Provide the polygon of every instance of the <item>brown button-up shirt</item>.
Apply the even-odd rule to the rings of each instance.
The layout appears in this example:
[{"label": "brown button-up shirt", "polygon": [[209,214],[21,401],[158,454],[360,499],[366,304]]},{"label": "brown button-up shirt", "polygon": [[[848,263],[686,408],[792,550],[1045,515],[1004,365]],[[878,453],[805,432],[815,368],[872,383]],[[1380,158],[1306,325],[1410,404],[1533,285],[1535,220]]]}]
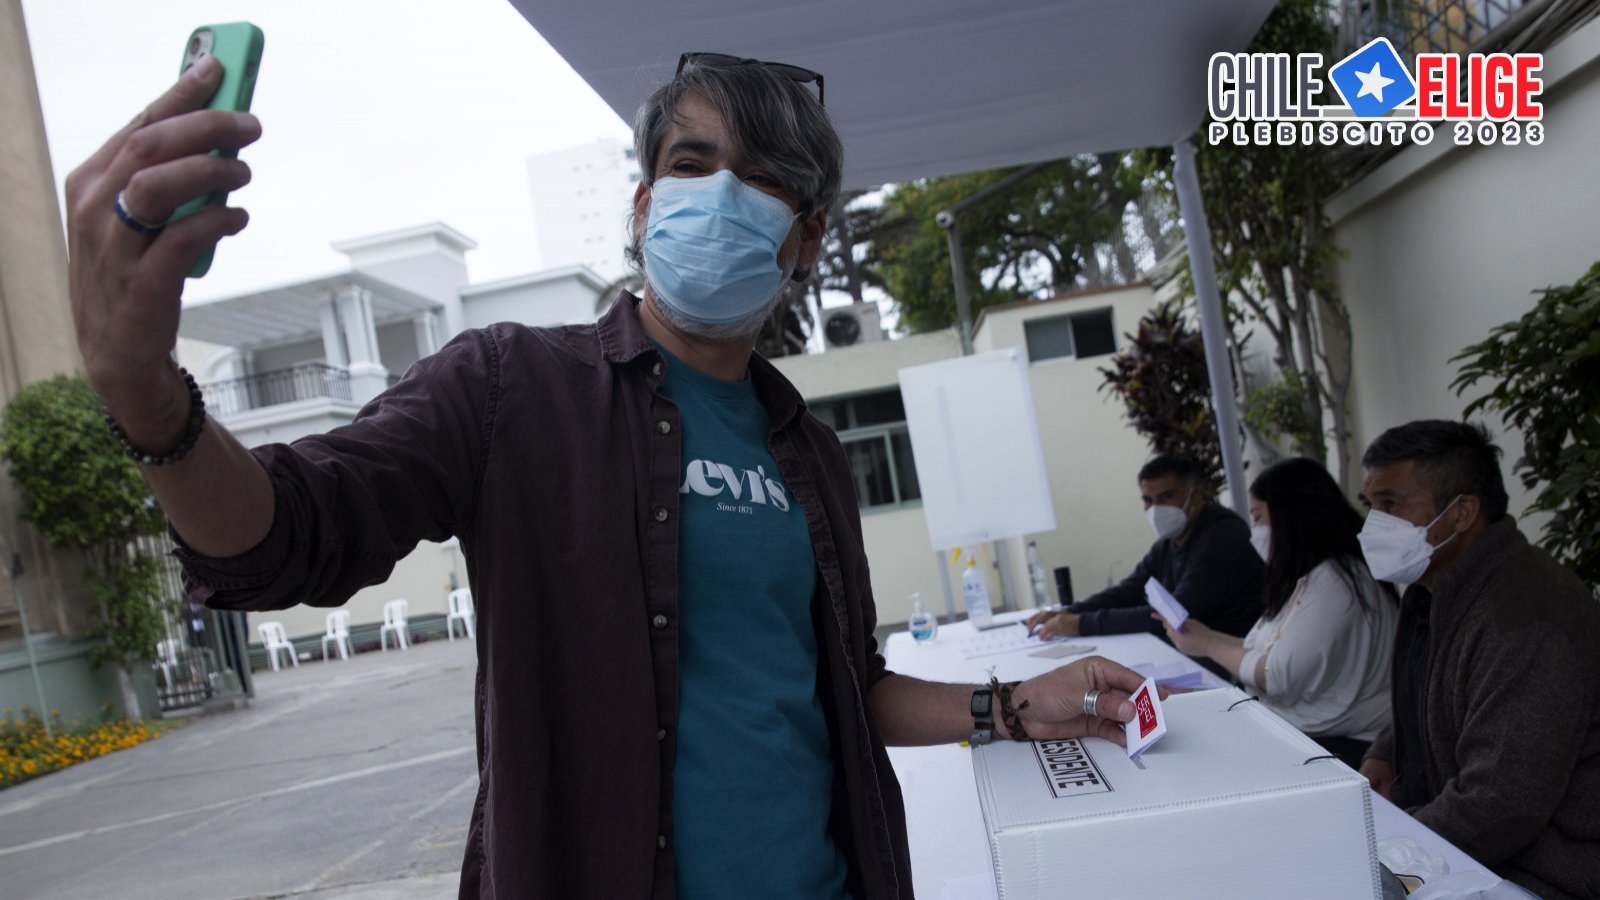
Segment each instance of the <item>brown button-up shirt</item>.
[{"label": "brown button-up shirt", "polygon": [[[478,610],[476,712],[480,780],[462,872],[461,897],[673,897],[671,790],[678,708],[677,512],[682,469],[678,410],[662,393],[665,367],[638,322],[637,299],[624,294],[598,324],[537,330],[508,323],[464,333],[369,404],[351,424],[329,433],[254,451],[275,485],[275,520],[263,543],[238,557],[212,560],[179,547],[191,595],[219,608],[258,610],[343,604],[357,589],[380,582],[419,541],[459,536]],[[852,477],[837,437],[808,412],[798,392],[765,360],[753,355],[749,371],[772,421],[768,445],[807,520],[818,570],[813,616],[819,647],[818,687],[832,738],[835,775],[830,829],[850,866],[849,887],[858,898],[910,898],[911,880],[901,795],[866,699],[870,687],[887,672],[873,636],[875,617]]]}]

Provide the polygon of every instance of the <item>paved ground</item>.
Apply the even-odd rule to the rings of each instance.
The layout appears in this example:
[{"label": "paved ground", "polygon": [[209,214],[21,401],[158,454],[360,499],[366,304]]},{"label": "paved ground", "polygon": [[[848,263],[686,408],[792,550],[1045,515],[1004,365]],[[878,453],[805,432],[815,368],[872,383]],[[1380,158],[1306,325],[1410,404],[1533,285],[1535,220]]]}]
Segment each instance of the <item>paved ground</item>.
[{"label": "paved ground", "polygon": [[256,674],[257,697],[248,708],[207,716],[155,740],[0,792],[0,894],[7,898],[219,898],[453,898],[477,782],[472,717],[474,647],[466,640],[418,644],[407,652],[365,653],[346,661],[304,663],[297,669]]}]

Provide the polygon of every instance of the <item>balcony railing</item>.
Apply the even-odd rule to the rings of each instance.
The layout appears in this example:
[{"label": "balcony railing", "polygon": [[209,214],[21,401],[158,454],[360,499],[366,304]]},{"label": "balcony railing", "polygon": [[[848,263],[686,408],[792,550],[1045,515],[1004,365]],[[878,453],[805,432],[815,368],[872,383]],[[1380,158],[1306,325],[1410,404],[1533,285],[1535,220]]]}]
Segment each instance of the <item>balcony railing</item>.
[{"label": "balcony railing", "polygon": [[224,417],[255,409],[305,400],[322,398],[352,401],[348,371],[338,367],[309,363],[203,385],[202,390],[208,410],[217,416]]},{"label": "balcony railing", "polygon": [[1387,37],[1407,59],[1418,53],[1517,52],[1541,52],[1597,15],[1597,6],[1590,0],[1330,0],[1339,25],[1335,60],[1378,37]]}]

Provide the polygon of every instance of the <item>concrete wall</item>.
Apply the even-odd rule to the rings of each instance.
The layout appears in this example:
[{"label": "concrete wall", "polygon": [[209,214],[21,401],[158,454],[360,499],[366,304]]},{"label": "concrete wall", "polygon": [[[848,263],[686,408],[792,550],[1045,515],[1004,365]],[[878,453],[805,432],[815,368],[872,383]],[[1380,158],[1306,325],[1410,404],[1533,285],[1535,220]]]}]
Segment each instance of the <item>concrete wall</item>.
[{"label": "concrete wall", "polygon": [[284,345],[260,348],[251,352],[251,367],[254,373],[260,374],[288,368],[311,361],[326,362],[323,339],[319,337]]},{"label": "concrete wall", "polygon": [[[390,600],[407,599],[409,616],[448,613],[448,593],[451,588],[453,573],[458,586],[466,586],[466,566],[458,551],[433,542],[423,542],[399,562],[387,582],[361,590],[344,607],[350,610],[352,626],[383,622],[382,606]],[[263,621],[282,621],[290,638],[322,635],[325,631],[325,617],[330,610],[300,605],[285,610],[262,613],[250,613],[248,636],[252,644],[261,642],[256,626]]]},{"label": "concrete wall", "polygon": [[[41,710],[26,651],[22,649],[0,651],[0,706],[20,712],[24,706],[47,715],[58,711],[64,723],[89,723],[98,722],[108,703],[113,716],[127,716],[115,668],[111,665],[93,666],[87,656],[96,645],[94,641],[35,640],[34,651],[44,692],[45,707]],[[144,718],[157,718],[159,707],[154,674],[148,666],[139,666],[129,674]]]},{"label": "concrete wall", "polygon": [[391,374],[397,376],[403,373],[420,358],[417,342],[416,325],[410,319],[376,326],[376,331],[380,361]]},{"label": "concrete wall", "polygon": [[520,278],[492,284],[476,286],[461,291],[465,328],[480,328],[500,322],[515,322],[535,326],[586,323],[596,321],[597,286],[576,275],[566,277],[527,279]]},{"label": "concrete wall", "polygon": [[[898,387],[899,369],[961,355],[959,341],[953,329],[889,341],[831,349],[821,354],[784,357],[774,360],[774,364],[810,402]],[[863,511],[862,524],[871,572],[872,586],[881,623],[906,621],[911,610],[910,593],[920,592],[929,610],[942,613],[946,605],[939,583],[939,568],[929,541],[925,517],[919,504],[913,507]]]},{"label": "concrete wall", "polygon": [[[1359,456],[1368,442],[1386,428],[1419,418],[1458,418],[1468,401],[1483,392],[1480,387],[1459,398],[1448,386],[1459,370],[1448,360],[1470,344],[1483,340],[1492,327],[1520,318],[1535,302],[1530,291],[1555,284],[1570,284],[1600,257],[1595,222],[1600,210],[1600,168],[1595,148],[1600,146],[1600,23],[1598,19],[1546,52],[1545,141],[1541,146],[1455,147],[1446,131],[1427,147],[1409,148],[1329,204],[1337,242],[1350,254],[1338,267],[1339,286],[1351,311],[1354,339],[1352,384],[1354,483],[1360,484]],[[1504,468],[1514,513],[1524,509],[1529,499],[1509,469],[1521,452],[1521,437],[1492,422],[1505,452]]]},{"label": "concrete wall", "polygon": [[[1152,453],[1147,442],[1126,424],[1121,403],[1099,389],[1103,379],[1098,370],[1109,364],[1110,355],[1078,359],[1055,359],[1030,363],[1030,379],[1057,523],[1054,532],[1028,536],[1037,542],[1045,567],[1071,566],[1076,598],[1081,599],[1123,576],[1145,555],[1154,539],[1142,513],[1136,479],[1137,471]],[[973,341],[979,352],[1011,346],[1025,347],[1025,321],[1110,307],[1118,351],[1128,346],[1125,336],[1156,302],[1150,287],[1141,286],[1081,293],[1050,302],[1029,304],[986,312]],[[1026,578],[1022,553],[1026,541],[1018,538],[1006,549],[1020,578]]]}]

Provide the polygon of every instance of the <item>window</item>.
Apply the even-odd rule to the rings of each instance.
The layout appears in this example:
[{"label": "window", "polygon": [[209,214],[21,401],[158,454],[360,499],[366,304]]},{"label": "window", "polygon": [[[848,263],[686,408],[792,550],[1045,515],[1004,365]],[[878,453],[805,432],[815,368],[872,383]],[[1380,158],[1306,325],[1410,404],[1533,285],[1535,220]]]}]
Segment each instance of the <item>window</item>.
[{"label": "window", "polygon": [[1086,358],[1115,352],[1116,342],[1111,308],[1098,309],[1050,317],[1030,319],[1024,322],[1025,339],[1030,362],[1060,358]]},{"label": "window", "polygon": [[821,401],[809,405],[813,414],[836,431],[845,451],[854,479],[856,493],[862,510],[900,507],[920,500],[920,493],[901,395],[897,388],[846,398]]}]

